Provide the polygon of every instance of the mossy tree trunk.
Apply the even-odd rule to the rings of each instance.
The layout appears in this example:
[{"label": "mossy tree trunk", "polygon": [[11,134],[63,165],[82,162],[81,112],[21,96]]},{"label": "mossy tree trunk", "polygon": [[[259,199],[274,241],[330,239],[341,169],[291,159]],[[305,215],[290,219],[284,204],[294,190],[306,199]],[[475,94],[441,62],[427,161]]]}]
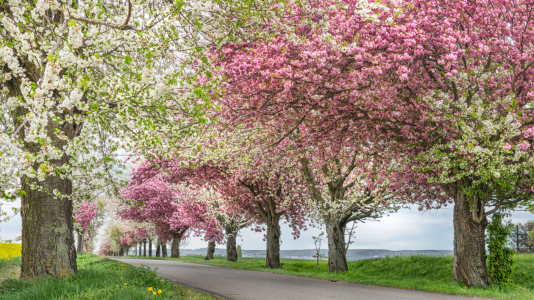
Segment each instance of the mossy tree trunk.
[{"label": "mossy tree trunk", "polygon": [[[73,223],[72,217],[73,211],[71,199],[53,196],[52,191],[57,190],[63,195],[70,195],[72,190],[72,184],[70,180],[61,178],[57,176],[48,176],[42,182],[35,178],[23,177],[21,181],[23,194],[21,201],[22,235],[22,253],[21,278],[39,277],[46,275],[57,277],[65,277],[77,274],[76,255],[76,250],[74,246]],[[67,158],[65,157],[61,160],[53,163],[55,168],[59,168],[63,163],[67,163]],[[37,186],[41,190],[29,188],[32,184]],[[37,163],[33,165],[35,169],[39,167]]]},{"label": "mossy tree trunk", "polygon": [[488,274],[485,258],[485,232],[487,224],[487,220],[484,214],[484,206],[480,199],[470,201],[464,193],[461,187],[451,184],[442,186],[448,195],[454,199],[454,212],[453,216],[454,234],[453,280],[461,280],[466,286],[473,287],[485,287],[491,284],[491,279]]}]

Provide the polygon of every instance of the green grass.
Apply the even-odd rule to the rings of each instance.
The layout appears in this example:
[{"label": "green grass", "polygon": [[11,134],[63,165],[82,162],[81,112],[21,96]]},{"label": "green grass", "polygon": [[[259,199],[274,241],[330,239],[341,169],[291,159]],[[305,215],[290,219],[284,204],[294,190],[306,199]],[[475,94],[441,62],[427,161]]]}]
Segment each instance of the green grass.
[{"label": "green grass", "polygon": [[14,278],[18,277],[20,272],[21,258],[19,257],[13,257],[15,258],[5,259],[0,259],[0,282],[1,282],[6,279]]},{"label": "green grass", "polygon": [[217,257],[209,261],[205,261],[203,256],[185,256],[179,259],[173,258],[165,258],[163,259],[203,264],[239,269],[260,271],[317,278],[334,281],[341,281],[417,290],[431,291],[451,294],[484,297],[501,299],[528,300],[534,299],[534,255],[525,255],[515,256],[516,263],[514,284],[509,286],[494,285],[485,289],[479,288],[467,288],[462,282],[452,282],[452,257],[448,256],[436,257],[419,255],[415,256],[409,256],[362,260],[349,262],[349,272],[329,274],[326,261],[320,261],[318,268],[316,261],[289,259],[281,259],[282,269],[265,269],[265,259],[259,258],[240,258],[237,263],[227,262],[223,257]]},{"label": "green grass", "polygon": [[[137,268],[130,265],[92,255],[79,255],[77,261],[79,271],[77,275],[67,279],[47,278],[35,280],[5,279],[0,284],[0,299],[70,299],[126,300],[147,299],[216,299],[214,296],[193,290],[187,288],[166,280],[159,276],[152,270],[145,267]],[[152,295],[159,290],[163,290],[161,294]],[[148,292],[149,287],[154,289]]]}]

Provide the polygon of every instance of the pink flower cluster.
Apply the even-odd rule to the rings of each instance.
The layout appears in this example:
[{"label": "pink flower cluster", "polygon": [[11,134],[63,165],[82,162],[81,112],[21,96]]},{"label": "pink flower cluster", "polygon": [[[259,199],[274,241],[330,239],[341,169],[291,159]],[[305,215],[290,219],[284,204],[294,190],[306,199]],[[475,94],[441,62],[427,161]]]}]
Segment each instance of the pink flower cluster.
[{"label": "pink flower cluster", "polygon": [[98,208],[96,204],[85,199],[85,203],[80,204],[78,209],[75,213],[74,217],[77,223],[79,223],[82,228],[82,230],[86,230],[90,225],[92,220],[94,219],[98,212]]},{"label": "pink flower cluster", "polygon": [[[122,219],[143,222],[150,222],[155,225],[157,234],[162,242],[171,240],[173,234],[181,233],[183,238],[187,237],[186,232],[197,235],[204,234],[206,239],[222,240],[221,231],[216,219],[210,213],[210,204],[196,197],[196,192],[183,186],[174,185],[167,181],[167,177],[154,171],[152,163],[146,162],[133,172],[130,185],[122,191],[124,203],[117,213]],[[136,236],[143,236],[139,231]]]}]

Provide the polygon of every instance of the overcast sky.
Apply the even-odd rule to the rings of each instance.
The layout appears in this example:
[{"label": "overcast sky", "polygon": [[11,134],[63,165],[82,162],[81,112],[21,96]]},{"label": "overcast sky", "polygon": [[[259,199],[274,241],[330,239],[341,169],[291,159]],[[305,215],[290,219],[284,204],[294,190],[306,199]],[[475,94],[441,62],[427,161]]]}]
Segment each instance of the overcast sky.
[{"label": "overcast sky", "polygon": [[[379,221],[373,221],[357,224],[355,243],[350,247],[357,249],[418,250],[453,250],[453,239],[452,206],[445,208],[428,212],[419,212],[415,207],[411,210],[405,208],[399,212],[383,218]],[[324,229],[312,228],[302,232],[299,239],[293,240],[289,226],[283,226],[281,250],[304,249],[314,249],[312,236],[316,236]],[[263,239],[263,234],[254,232],[249,229],[243,229],[237,244],[241,244],[243,249],[251,250],[255,249],[260,250],[265,249],[265,243]],[[4,223],[0,223],[0,239],[4,240],[13,239],[21,235],[21,216],[17,216]],[[534,220],[534,214],[527,212],[514,212],[511,221],[523,223]],[[190,249],[203,248],[207,247],[207,243],[198,238],[190,240],[188,245],[183,248]],[[327,248],[327,243],[325,238],[322,245],[323,250]],[[20,206],[20,202],[16,202],[12,205]],[[223,244],[216,247],[224,248]]]}]

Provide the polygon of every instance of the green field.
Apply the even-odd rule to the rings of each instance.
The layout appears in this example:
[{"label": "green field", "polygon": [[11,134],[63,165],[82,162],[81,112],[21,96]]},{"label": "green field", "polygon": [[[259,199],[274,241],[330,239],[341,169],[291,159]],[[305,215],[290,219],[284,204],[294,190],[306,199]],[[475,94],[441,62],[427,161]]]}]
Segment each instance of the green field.
[{"label": "green field", "polygon": [[[30,300],[41,299],[73,299],[102,300],[173,299],[217,299],[211,295],[189,289],[166,280],[156,275],[154,271],[146,268],[136,268],[130,265],[107,259],[103,259],[95,255],[80,255],[77,260],[79,273],[75,276],[67,279],[60,279],[52,278],[36,280],[23,280],[17,279],[19,270],[15,266],[20,263],[20,258],[9,261],[0,261],[0,275],[4,275],[4,280],[0,282],[0,299],[26,299]],[[157,294],[160,289],[162,294]]]},{"label": "green field", "polygon": [[237,263],[227,262],[224,257],[215,257],[214,260],[205,261],[203,256],[184,256],[180,259],[172,258],[163,258],[167,260],[172,260],[248,270],[264,271],[268,272],[318,278],[326,280],[351,282],[408,289],[431,291],[451,294],[484,297],[501,299],[528,300],[534,299],[534,255],[525,255],[515,256],[516,263],[514,272],[515,276],[514,284],[509,286],[494,285],[486,289],[478,288],[467,288],[462,282],[452,282],[452,256],[434,257],[419,255],[417,256],[410,256],[369,259],[349,262],[349,272],[334,274],[328,274],[326,261],[320,261],[318,268],[316,261],[289,259],[281,259],[283,269],[273,270],[264,268],[265,260],[261,258],[240,258]]}]

